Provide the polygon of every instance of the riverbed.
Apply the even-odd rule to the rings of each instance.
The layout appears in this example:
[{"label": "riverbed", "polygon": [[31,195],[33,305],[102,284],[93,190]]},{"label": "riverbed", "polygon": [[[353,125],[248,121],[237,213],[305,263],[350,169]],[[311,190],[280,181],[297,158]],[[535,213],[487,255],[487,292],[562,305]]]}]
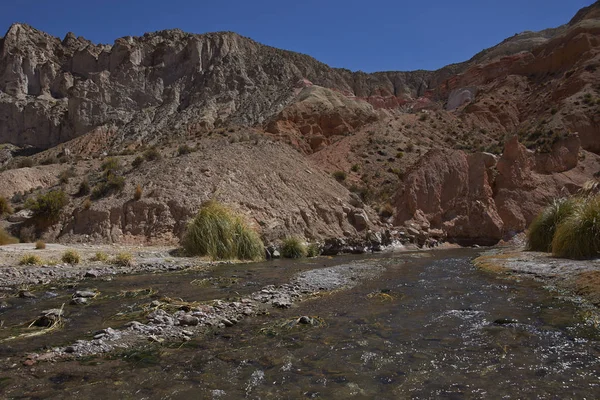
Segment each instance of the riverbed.
[{"label": "riverbed", "polygon": [[[0,394],[6,398],[35,398],[262,399],[318,398],[329,399],[358,398],[362,399],[437,398],[455,399],[536,398],[544,399],[597,398],[600,391],[600,331],[588,314],[590,309],[544,288],[543,284],[529,279],[505,279],[474,267],[471,261],[480,253],[475,249],[466,249],[299,260],[277,260],[263,263],[226,265],[205,269],[120,276],[38,288],[36,298],[7,298],[0,314],[0,339],[14,335],[15,326],[24,324],[43,309],[64,306],[67,312],[63,328],[38,337],[11,340],[0,344]],[[213,326],[183,341],[146,342],[129,348],[91,356],[48,362],[25,363],[27,353],[41,353],[83,339],[91,339],[99,329],[110,327],[118,331],[133,319],[140,320],[148,303],[169,297],[197,303],[219,300],[232,303],[268,287],[277,287],[315,270],[333,271],[338,266],[371,266],[378,273],[357,275],[351,284],[318,288],[294,301],[290,308],[271,307],[228,326]],[[75,290],[92,289],[100,294],[84,306],[67,305]],[[330,277],[325,273],[312,276]]]}]

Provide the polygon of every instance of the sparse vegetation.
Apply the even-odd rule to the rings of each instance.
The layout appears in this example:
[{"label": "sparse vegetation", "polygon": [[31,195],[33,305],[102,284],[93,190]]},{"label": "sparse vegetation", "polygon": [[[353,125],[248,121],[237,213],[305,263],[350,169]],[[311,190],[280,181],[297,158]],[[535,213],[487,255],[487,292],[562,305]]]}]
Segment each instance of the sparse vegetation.
[{"label": "sparse vegetation", "polygon": [[334,171],[332,174],[332,175],[338,182],[342,182],[346,180],[347,176],[346,172],[344,171],[338,170],[340,171]]},{"label": "sparse vegetation", "polygon": [[225,206],[215,201],[209,201],[203,205],[198,213],[188,225],[183,241],[183,247],[189,255],[208,256],[214,259],[225,259],[256,260],[264,258],[264,246],[257,233],[250,228],[244,221]]},{"label": "sparse vegetation", "polygon": [[83,203],[82,205],[83,209],[88,210],[91,208],[92,203],[90,199],[88,198],[86,198]]},{"label": "sparse vegetation", "polygon": [[58,175],[59,181],[62,184],[66,184],[68,183],[70,178],[72,178],[76,176],[76,172],[74,168],[71,168],[64,170]]},{"label": "sparse vegetation", "polygon": [[358,164],[353,164],[351,168],[351,171],[356,173],[357,172],[360,170],[360,165]]},{"label": "sparse vegetation", "polygon": [[119,266],[124,266],[122,267],[131,266],[133,263],[133,256],[131,253],[125,252],[121,252],[116,255],[112,261],[112,264]]},{"label": "sparse vegetation", "polygon": [[45,249],[46,247],[46,243],[44,241],[40,240],[38,240],[35,244],[35,249],[40,250]]},{"label": "sparse vegetation", "polygon": [[42,265],[42,260],[39,256],[30,254],[26,254],[20,259],[19,264],[20,265]]},{"label": "sparse vegetation", "polygon": [[60,190],[54,190],[44,194],[38,195],[36,199],[28,199],[25,204],[26,207],[33,211],[33,215],[39,222],[54,223],[59,219],[61,211],[68,203],[68,198],[64,191]]},{"label": "sparse vegetation", "polygon": [[81,258],[80,257],[79,253],[74,250],[68,250],[63,253],[63,254],[61,258],[62,262],[70,264],[77,264],[79,263]]},{"label": "sparse vegetation", "polygon": [[291,258],[293,259],[305,257],[307,254],[307,249],[305,245],[299,238],[295,237],[289,237],[284,240],[281,247],[281,255],[286,258]]},{"label": "sparse vegetation", "polygon": [[103,181],[99,182],[92,191],[91,198],[95,200],[99,199],[113,193],[121,191],[125,185],[125,178],[119,175],[108,173]]},{"label": "sparse vegetation", "polygon": [[104,161],[101,166],[101,168],[105,173],[109,173],[111,172],[113,173],[121,169],[121,164],[119,160],[115,157],[109,157],[104,160]]}]

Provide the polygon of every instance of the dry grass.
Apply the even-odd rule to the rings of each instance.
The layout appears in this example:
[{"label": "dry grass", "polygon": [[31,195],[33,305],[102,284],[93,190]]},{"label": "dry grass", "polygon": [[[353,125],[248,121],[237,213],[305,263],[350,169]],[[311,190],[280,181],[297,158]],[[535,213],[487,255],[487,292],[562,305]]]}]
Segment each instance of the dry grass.
[{"label": "dry grass", "polygon": [[68,250],[63,253],[61,259],[64,263],[73,264],[79,264],[81,260],[79,253],[74,250]]},{"label": "dry grass", "polygon": [[229,259],[252,260],[259,260],[264,258],[264,246],[257,233],[248,226],[244,221],[225,206],[215,201],[209,201],[202,206],[198,214],[188,225],[183,241],[183,247],[189,255],[207,256],[217,260]]},{"label": "dry grass", "polygon": [[551,252],[552,247],[552,243],[556,230],[560,223],[572,214],[576,205],[575,199],[561,198],[563,199],[556,199],[537,216],[530,225],[527,235],[527,249],[533,251]]},{"label": "dry grass", "polygon": [[281,251],[281,255],[286,258],[290,258],[294,259],[299,258],[306,257],[307,253],[307,249],[305,245],[299,238],[293,237],[289,237],[284,240],[282,244]]},{"label": "dry grass", "polygon": [[43,263],[42,259],[39,256],[30,254],[26,254],[20,259],[19,264],[20,265],[42,265]]},{"label": "dry grass", "polygon": [[125,252],[121,252],[116,255],[112,261],[112,264],[125,267],[127,266],[131,266],[133,263],[133,255],[130,253]]},{"label": "dry grass", "polygon": [[600,195],[578,199],[573,211],[570,216],[561,223],[556,230],[552,243],[552,252],[554,256],[575,259],[582,259],[596,257],[600,255]]},{"label": "dry grass", "polygon": [[13,244],[19,243],[19,239],[16,238],[7,233],[4,229],[0,228],[0,245],[4,245]]},{"label": "dry grass", "polygon": [[40,250],[45,249],[46,247],[46,243],[44,241],[40,240],[38,240],[35,244],[35,249]]},{"label": "dry grass", "polygon": [[103,252],[97,252],[92,259],[92,261],[97,261],[104,262],[108,261],[108,257],[109,258],[107,254]]}]

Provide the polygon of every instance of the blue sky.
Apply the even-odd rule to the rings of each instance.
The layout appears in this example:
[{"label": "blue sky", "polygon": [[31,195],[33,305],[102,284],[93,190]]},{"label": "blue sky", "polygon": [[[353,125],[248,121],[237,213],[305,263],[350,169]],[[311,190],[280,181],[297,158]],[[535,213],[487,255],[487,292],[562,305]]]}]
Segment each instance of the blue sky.
[{"label": "blue sky", "polygon": [[116,38],[128,35],[137,36],[149,31],[176,28],[195,33],[218,31],[234,31],[264,44],[308,54],[332,66],[367,71],[433,69],[468,59],[477,52],[519,32],[557,26],[569,21],[579,8],[592,4],[594,0],[409,0],[309,0],[301,1],[267,0],[196,1],[192,0],[118,0],[5,0],[0,15],[1,36],[13,22],[23,22],[61,38],[69,31],[98,43],[112,43]]}]

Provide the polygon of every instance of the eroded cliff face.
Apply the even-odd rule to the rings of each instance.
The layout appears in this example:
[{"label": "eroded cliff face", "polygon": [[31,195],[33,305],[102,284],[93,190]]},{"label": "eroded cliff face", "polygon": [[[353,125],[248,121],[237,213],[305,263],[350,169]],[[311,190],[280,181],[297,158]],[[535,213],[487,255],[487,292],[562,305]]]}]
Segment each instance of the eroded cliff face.
[{"label": "eroded cliff face", "polygon": [[600,157],[592,153],[582,152],[578,135],[573,135],[554,144],[550,154],[537,154],[519,143],[516,136],[507,142],[501,157],[486,153],[467,154],[463,151],[435,150],[428,152],[407,175],[396,198],[396,224],[414,224],[423,229],[441,229],[453,240],[474,240],[494,242],[525,230],[539,211],[552,199],[574,193],[582,187],[589,178],[589,170],[597,168]]}]

